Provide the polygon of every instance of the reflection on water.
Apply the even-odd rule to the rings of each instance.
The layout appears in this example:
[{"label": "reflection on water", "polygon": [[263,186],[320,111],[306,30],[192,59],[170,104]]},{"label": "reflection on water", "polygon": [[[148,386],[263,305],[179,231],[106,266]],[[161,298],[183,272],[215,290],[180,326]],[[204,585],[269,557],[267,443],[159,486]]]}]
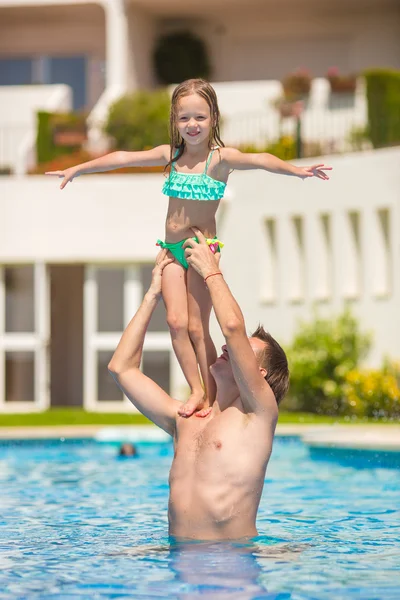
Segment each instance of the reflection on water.
[{"label": "reflection on water", "polygon": [[169,565],[179,582],[186,584],[187,589],[179,594],[179,599],[186,600],[201,597],[216,600],[241,600],[266,599],[286,600],[290,598],[290,594],[284,593],[269,593],[260,580],[261,567],[255,555],[262,553],[262,548],[254,544],[247,545],[225,542],[179,543],[171,545],[169,553]]},{"label": "reflection on water", "polygon": [[[287,592],[269,592],[262,576],[263,571],[261,561],[268,565],[270,570],[274,570],[274,564],[297,561],[301,552],[309,548],[309,544],[293,546],[276,540],[260,537],[250,541],[240,542],[218,541],[178,541],[171,537],[169,545],[143,545],[113,554],[112,557],[129,557],[135,561],[140,560],[149,566],[155,562],[168,566],[169,572],[173,574],[173,580],[169,582],[168,589],[177,598],[184,600],[196,598],[209,598],[215,600],[233,599],[244,600],[266,599],[271,600],[288,600],[292,595]],[[154,592],[154,585],[150,585],[146,590]]]}]

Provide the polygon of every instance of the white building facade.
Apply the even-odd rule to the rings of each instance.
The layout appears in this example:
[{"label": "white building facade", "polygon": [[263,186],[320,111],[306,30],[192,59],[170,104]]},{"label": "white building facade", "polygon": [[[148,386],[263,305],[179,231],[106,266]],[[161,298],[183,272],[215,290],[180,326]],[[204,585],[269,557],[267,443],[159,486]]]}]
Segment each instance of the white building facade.
[{"label": "white building facade", "polygon": [[152,59],[155,44],[162,34],[183,29],[192,31],[205,41],[210,55],[213,81],[258,81],[280,79],[297,67],[308,68],[314,77],[323,77],[329,67],[336,66],[343,74],[358,73],[371,66],[400,67],[400,8],[397,0],[338,0],[333,4],[325,0],[304,0],[300,3],[293,0],[278,3],[271,0],[254,0],[244,3],[240,0],[204,0],[201,4],[179,0],[37,0],[0,0],[0,84],[65,83],[74,89],[74,107],[91,109],[105,90],[110,95],[137,88],[151,87],[156,84]]},{"label": "white building facade", "polygon": [[[113,411],[130,410],[130,404],[123,398],[107,373],[107,365],[123,329],[139,305],[148,284],[156,252],[155,240],[163,235],[166,200],[161,193],[162,175],[91,175],[80,178],[60,192],[57,181],[38,176],[0,179],[0,412],[40,410],[59,405],[79,405],[91,410]],[[260,322],[285,346],[291,342],[299,319],[311,319],[315,308],[320,315],[335,316],[349,304],[363,329],[374,332],[373,348],[367,363],[380,366],[383,356],[400,357],[400,256],[400,193],[399,148],[323,159],[334,167],[330,181],[311,180],[303,181],[257,171],[232,173],[227,196],[219,208],[218,236],[225,242],[222,261],[223,272],[243,311],[249,332]],[[143,370],[178,398],[184,398],[188,390],[172,351],[162,303],[145,339]],[[217,345],[224,342],[214,318],[211,327]]]}]

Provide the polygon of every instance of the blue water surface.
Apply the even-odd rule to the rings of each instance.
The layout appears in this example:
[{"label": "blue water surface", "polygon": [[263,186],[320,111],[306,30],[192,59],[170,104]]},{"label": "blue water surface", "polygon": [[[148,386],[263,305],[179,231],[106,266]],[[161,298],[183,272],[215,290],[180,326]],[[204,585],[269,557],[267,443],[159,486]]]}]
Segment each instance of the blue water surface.
[{"label": "blue water surface", "polygon": [[138,444],[139,458],[117,459],[117,446],[84,440],[75,441],[0,443],[0,599],[64,599],[96,598],[181,599],[208,598],[212,599],[341,600],[398,600],[400,596],[400,454],[388,453],[324,450],[310,450],[296,438],[277,438],[269,466],[258,518],[259,537],[250,544],[207,543],[175,544],[167,536],[168,473],[172,458],[172,444]]}]

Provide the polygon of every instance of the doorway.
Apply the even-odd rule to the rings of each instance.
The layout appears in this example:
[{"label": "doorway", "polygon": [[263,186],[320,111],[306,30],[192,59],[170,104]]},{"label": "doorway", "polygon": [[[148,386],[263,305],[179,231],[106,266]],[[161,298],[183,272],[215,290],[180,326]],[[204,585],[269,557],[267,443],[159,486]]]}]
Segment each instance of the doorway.
[{"label": "doorway", "polygon": [[50,296],[51,302],[50,345],[50,395],[52,407],[71,406],[83,406],[83,299],[84,265],[50,265]]}]

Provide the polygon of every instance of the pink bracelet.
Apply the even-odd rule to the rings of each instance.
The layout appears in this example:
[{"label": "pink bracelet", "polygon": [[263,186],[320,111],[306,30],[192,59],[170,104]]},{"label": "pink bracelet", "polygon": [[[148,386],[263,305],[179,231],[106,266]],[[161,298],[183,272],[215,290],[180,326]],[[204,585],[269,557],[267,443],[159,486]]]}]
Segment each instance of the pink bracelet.
[{"label": "pink bracelet", "polygon": [[207,280],[210,277],[217,275],[222,275],[223,277],[223,273],[221,272],[216,272],[211,274],[210,274],[206,277],[204,279],[205,284]]}]

